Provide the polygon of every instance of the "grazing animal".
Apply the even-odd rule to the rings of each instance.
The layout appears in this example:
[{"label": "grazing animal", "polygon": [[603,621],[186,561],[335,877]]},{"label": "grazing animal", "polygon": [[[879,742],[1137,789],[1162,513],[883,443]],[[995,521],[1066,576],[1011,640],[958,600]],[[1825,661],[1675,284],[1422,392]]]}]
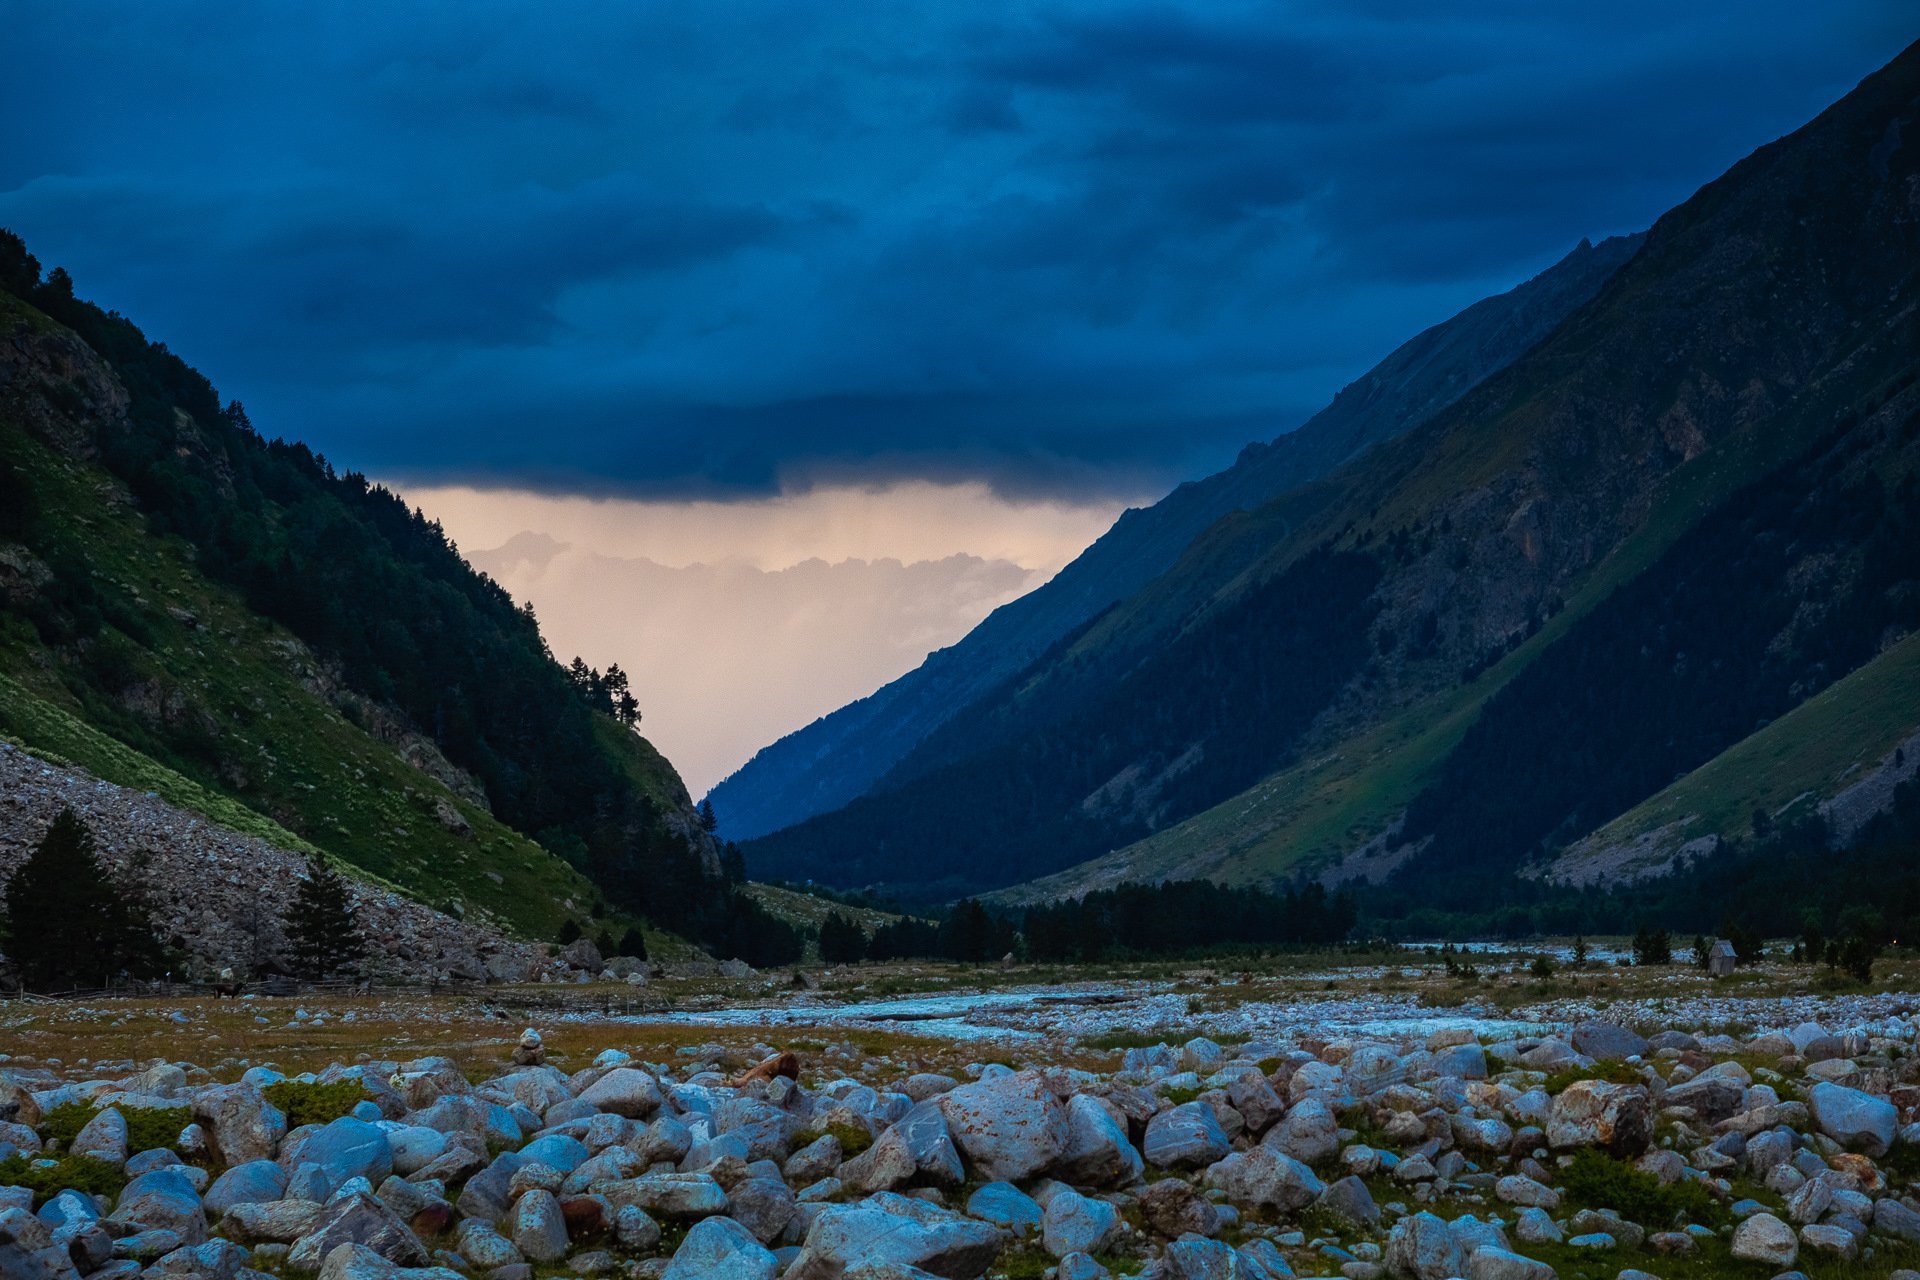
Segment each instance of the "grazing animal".
[{"label": "grazing animal", "polygon": [[800,1065],[798,1057],[790,1052],[782,1052],[765,1060],[725,1083],[727,1088],[739,1088],[755,1080],[772,1080],[778,1076],[798,1080]]}]

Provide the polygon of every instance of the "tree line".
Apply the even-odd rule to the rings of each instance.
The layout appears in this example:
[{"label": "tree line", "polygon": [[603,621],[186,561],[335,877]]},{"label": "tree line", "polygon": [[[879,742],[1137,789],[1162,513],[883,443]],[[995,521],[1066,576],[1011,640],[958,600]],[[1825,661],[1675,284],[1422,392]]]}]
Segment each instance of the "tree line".
[{"label": "tree line", "polygon": [[[111,986],[125,980],[150,980],[172,972],[185,972],[188,961],[164,939],[145,888],[146,860],[138,857],[127,875],[111,876],[98,854],[93,832],[69,807],[58,814],[8,884],[0,912],[0,949],[25,988],[48,991]],[[284,967],[291,975],[314,981],[360,976],[367,952],[348,882],[320,856],[309,854],[301,881],[279,918],[285,940]]]},{"label": "tree line", "polygon": [[1086,962],[1129,957],[1196,955],[1243,949],[1333,945],[1348,939],[1358,914],[1352,896],[1329,893],[1315,882],[1274,891],[1191,880],[1124,886],[1017,912],[994,912],[975,899],[963,899],[937,921],[906,917],[865,931],[854,918],[839,910],[829,911],[818,933],[821,958],[830,963],[934,957],[981,964],[1011,954],[1042,962]]}]

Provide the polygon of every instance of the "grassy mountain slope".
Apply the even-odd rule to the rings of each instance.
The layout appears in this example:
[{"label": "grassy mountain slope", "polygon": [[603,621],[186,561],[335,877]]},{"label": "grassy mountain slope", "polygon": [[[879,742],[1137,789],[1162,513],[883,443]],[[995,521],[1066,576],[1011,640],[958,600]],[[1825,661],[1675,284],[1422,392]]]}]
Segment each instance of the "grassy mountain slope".
[{"label": "grassy mountain slope", "polygon": [[1920,729],[1920,634],[1915,634],[1567,848],[1545,870],[1550,878],[1564,883],[1618,882],[1664,871],[1689,841],[1738,839],[1752,834],[1756,812],[1777,826],[1814,811],[1882,769],[1909,777],[1920,753],[1906,746]]},{"label": "grassy mountain slope", "polygon": [[[431,905],[484,913],[522,936],[550,938],[568,914],[583,912],[596,895],[583,876],[366,734],[310,686],[319,669],[310,652],[291,635],[251,615],[241,602],[198,576],[179,543],[150,537],[135,510],[114,496],[97,471],[27,438],[16,422],[0,422],[0,456],[29,477],[45,505],[90,515],[49,532],[38,548],[57,562],[85,565],[96,591],[144,641],[102,639],[90,648],[82,671],[64,670],[24,613],[9,609],[0,620],[0,695],[0,729],[31,749],[50,751],[120,785],[143,787],[223,824],[297,850],[321,849]],[[439,819],[438,806],[449,806],[473,832],[464,840]]]},{"label": "grassy mountain slope", "polygon": [[1628,236],[1580,246],[1553,267],[1506,293],[1483,300],[1402,345],[1300,428],[1269,443],[1250,445],[1231,468],[1180,487],[1149,509],[1127,511],[1110,530],[1045,585],[996,611],[953,647],[933,653],[916,671],[774,743],[712,791],[731,838],[749,839],[845,805],[891,773],[923,739],[1109,606],[1135,593],[1176,562],[1195,537],[1233,511],[1254,508],[1426,420],[1533,346],[1637,250],[1642,237]]},{"label": "grassy mountain slope", "polygon": [[[1831,564],[1767,550],[1779,567],[1806,576],[1807,606],[1822,617],[1867,617],[1850,574],[1908,518],[1906,428],[1919,337],[1913,320],[1920,242],[1911,196],[1920,162],[1920,53],[1912,49],[1806,128],[1759,151],[1658,222],[1640,253],[1540,345],[1414,432],[1374,449],[1332,476],[1214,526],[1171,570],[920,747],[933,766],[890,791],[749,847],[771,872],[860,879],[879,844],[915,849],[905,873],[929,880],[963,871],[977,888],[1019,868],[1040,875],[1180,823],[1130,854],[1192,866],[1246,859],[1249,879],[1312,854],[1333,856],[1388,830],[1405,808],[1442,836],[1461,819],[1435,791],[1489,797],[1498,765],[1539,766],[1521,795],[1546,797],[1507,827],[1501,859],[1512,861],[1614,816],[1581,809],[1646,784],[1615,706],[1636,706],[1633,686],[1596,685],[1632,670],[1607,643],[1633,629],[1607,601],[1646,578],[1648,596],[1705,640],[1716,632],[1684,609],[1686,584],[1712,585],[1712,567],[1687,566],[1687,541],[1753,484],[1769,482],[1770,521],[1745,536],[1827,539]],[[1367,663],[1257,763],[1274,777],[1247,793],[1231,779],[1249,763],[1221,750],[1258,705],[1223,703],[1133,757],[1117,774],[1062,805],[1070,821],[1026,833],[995,822],[996,795],[975,780],[1022,776],[1086,747],[1073,725],[1163,720],[1151,686],[1130,680],[1170,649],[1225,626],[1313,555],[1362,555],[1378,567]],[[1763,674],[1769,698],[1802,699],[1871,654],[1864,636],[1785,621],[1769,637],[1741,609],[1784,602],[1756,569],[1749,596],[1722,601],[1731,623],[1715,671]],[[1751,730],[1719,722],[1689,734],[1681,710],[1711,711],[1697,696],[1714,682],[1677,680],[1652,758],[1686,771]],[[1835,513],[1876,473],[1871,527],[1851,530],[1841,516],[1796,525],[1783,466],[1797,459],[1828,469]],[[1909,625],[1906,566],[1890,565],[1871,584],[1890,593],[1889,625]],[[1185,805],[1146,810],[1111,801],[1163,792],[1177,779]],[[1737,519],[1694,545],[1715,556],[1739,550]],[[1254,657],[1258,675],[1284,684],[1292,673]],[[1560,795],[1575,779],[1592,791],[1559,810]],[[1055,768],[1059,798],[1071,791],[1072,772]],[[918,813],[939,812],[943,828],[922,827]],[[1470,823],[1448,839],[1465,855]],[[1527,675],[1549,653],[1552,676]],[[1606,759],[1581,758],[1589,737]]]},{"label": "grassy mountain slope", "polygon": [[[292,849],[316,848],[418,899],[538,939],[601,911],[650,911],[682,929],[723,892],[714,851],[673,768],[638,736],[586,704],[504,592],[466,567],[438,530],[356,476],[339,476],[301,447],[263,441],[197,374],[121,319],[75,300],[62,272],[44,280],[15,238],[0,243],[0,733]],[[691,901],[652,903],[650,870]],[[43,302],[87,331],[84,336],[40,307]]]}]

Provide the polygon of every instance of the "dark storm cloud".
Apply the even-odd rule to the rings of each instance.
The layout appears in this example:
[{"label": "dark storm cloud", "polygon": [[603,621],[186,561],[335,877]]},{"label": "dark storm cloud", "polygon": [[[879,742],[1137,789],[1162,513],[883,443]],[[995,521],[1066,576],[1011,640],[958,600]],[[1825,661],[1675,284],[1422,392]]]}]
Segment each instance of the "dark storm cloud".
[{"label": "dark storm cloud", "polygon": [[911,475],[984,478],[1008,492],[1138,491],[1223,462],[1244,441],[1282,431],[1413,331],[1540,269],[1581,238],[1638,229],[1745,153],[1814,115],[1914,35],[1886,0],[1543,6],[1535,3],[1298,5],[1053,3],[922,6],[720,0],[674,10],[613,4],[424,6],[44,5],[14,15],[0,103],[15,126],[0,153],[0,224],[196,362],[263,425],[377,473],[639,493],[722,492]]}]

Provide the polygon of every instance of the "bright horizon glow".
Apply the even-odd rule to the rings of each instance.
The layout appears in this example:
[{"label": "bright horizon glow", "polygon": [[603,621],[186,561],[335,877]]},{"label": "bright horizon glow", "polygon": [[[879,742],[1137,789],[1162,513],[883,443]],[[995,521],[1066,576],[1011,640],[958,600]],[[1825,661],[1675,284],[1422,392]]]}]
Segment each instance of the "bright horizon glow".
[{"label": "bright horizon glow", "polygon": [[1009,501],[982,484],[911,481],[875,488],[827,488],[738,502],[610,499],[459,487],[395,486],[406,500],[440,521],[470,561],[535,610],[547,640],[563,663],[578,654],[598,668],[616,662],[629,672],[643,712],[642,732],[670,759],[697,797],[772,741],[903,675],[933,650],[954,643],[993,609],[1041,585],[1110,526],[1127,502]]}]

